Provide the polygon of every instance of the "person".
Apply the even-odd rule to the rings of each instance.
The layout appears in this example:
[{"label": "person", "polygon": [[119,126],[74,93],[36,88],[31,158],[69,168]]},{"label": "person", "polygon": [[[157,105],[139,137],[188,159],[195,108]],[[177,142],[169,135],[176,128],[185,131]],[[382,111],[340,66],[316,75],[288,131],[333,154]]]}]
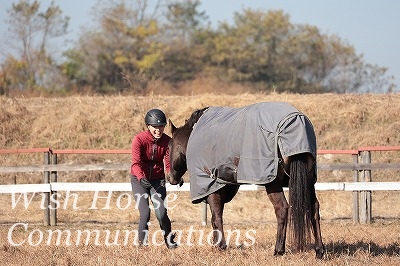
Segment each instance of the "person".
[{"label": "person", "polygon": [[148,245],[148,225],[150,218],[150,209],[149,200],[151,200],[154,208],[156,217],[163,232],[164,240],[168,248],[176,248],[177,244],[174,240],[175,235],[171,231],[171,222],[168,216],[166,203],[164,203],[166,198],[165,174],[170,172],[169,152],[168,145],[171,138],[163,132],[167,123],[165,113],[158,109],[152,109],[147,112],[145,118],[146,130],[135,135],[132,140],[132,149],[131,180],[132,189],[140,217],[138,228],[138,232],[139,244],[144,246]]}]

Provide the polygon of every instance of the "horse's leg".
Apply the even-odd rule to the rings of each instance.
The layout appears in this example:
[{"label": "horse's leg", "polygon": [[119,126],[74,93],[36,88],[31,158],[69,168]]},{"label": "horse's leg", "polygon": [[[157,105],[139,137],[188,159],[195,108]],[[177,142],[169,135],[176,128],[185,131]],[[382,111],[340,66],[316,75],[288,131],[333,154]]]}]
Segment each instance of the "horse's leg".
[{"label": "horse's leg", "polygon": [[280,184],[282,179],[277,177],[274,181],[266,185],[266,190],[269,198],[274,208],[277,221],[277,228],[276,241],[274,255],[283,255],[285,252],[286,235],[288,218],[288,213],[289,205],[283,192],[282,186]]},{"label": "horse's leg", "polygon": [[311,222],[312,224],[314,237],[315,239],[315,245],[316,257],[321,260],[325,252],[325,248],[322,241],[322,237],[320,225],[319,203],[319,202],[316,196],[316,192],[314,186],[314,185],[317,180],[317,179],[314,167],[315,167],[313,158],[310,156],[308,156],[308,169],[312,169],[311,176],[311,178],[313,178],[312,186],[310,189],[311,196],[312,212],[313,210]]},{"label": "horse's leg", "polygon": [[213,229],[213,244],[219,248],[219,249],[224,250],[227,248],[226,241],[224,236],[223,223],[223,214],[224,204],[221,199],[220,191],[216,191],[208,196],[207,199],[212,214],[211,221]]},{"label": "horse's leg", "polygon": [[[316,197],[315,197],[314,206],[314,213],[312,221],[313,231],[313,232],[315,239],[315,245],[316,257],[321,260],[325,252],[325,248],[322,241],[322,238],[320,226],[319,204],[319,203]],[[314,195],[315,195],[315,191],[314,190]]]},{"label": "horse's leg", "polygon": [[322,241],[322,237],[320,225],[319,203],[317,199],[315,189],[313,188],[310,193],[312,193],[311,197],[311,201],[313,205],[312,211],[313,210],[311,222],[312,224],[314,237],[315,239],[315,247],[316,257],[321,260],[325,252],[325,248]]}]

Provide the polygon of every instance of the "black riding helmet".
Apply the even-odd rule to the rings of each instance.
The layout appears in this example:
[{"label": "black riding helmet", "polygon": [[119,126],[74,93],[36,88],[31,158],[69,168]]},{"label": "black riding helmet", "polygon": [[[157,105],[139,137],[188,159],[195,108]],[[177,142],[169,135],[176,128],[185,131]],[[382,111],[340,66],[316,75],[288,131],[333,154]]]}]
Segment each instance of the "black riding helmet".
[{"label": "black riding helmet", "polygon": [[167,124],[166,117],[163,111],[162,111],[158,109],[152,109],[148,111],[145,117],[145,123],[146,125],[159,126],[164,126]]}]

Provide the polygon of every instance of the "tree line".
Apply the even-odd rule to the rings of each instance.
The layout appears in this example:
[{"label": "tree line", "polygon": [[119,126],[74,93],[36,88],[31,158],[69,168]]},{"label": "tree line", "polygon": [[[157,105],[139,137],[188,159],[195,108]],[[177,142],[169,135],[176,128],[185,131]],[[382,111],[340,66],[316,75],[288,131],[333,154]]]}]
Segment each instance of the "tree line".
[{"label": "tree line", "polygon": [[201,10],[201,0],[98,0],[93,9],[94,27],[83,29],[75,43],[58,56],[53,52],[55,41],[67,35],[70,20],[54,2],[43,9],[39,1],[20,0],[7,9],[9,32],[12,37],[8,46],[11,50],[0,64],[0,94],[7,94],[13,91],[35,90],[51,93],[79,92],[87,89],[96,93],[115,93],[128,92],[144,94],[148,93],[150,83],[156,80],[178,88],[185,82],[200,78],[212,78],[228,83],[248,84],[260,91],[270,91],[306,93],[392,92],[395,88],[394,77],[387,74],[387,68],[367,63],[354,47],[336,35],[324,34],[316,26],[291,23],[289,15],[280,10],[259,11],[247,8],[235,13],[233,23],[221,22],[213,26],[209,20],[206,12]]}]

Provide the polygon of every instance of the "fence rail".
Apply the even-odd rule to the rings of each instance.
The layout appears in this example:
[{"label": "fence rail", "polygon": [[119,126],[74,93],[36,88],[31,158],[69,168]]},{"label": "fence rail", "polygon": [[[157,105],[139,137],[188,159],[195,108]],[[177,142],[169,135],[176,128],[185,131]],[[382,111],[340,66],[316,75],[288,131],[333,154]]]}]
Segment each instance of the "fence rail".
[{"label": "fence rail", "polygon": [[[46,225],[57,225],[56,209],[50,201],[50,197],[55,198],[57,191],[110,191],[131,192],[131,183],[65,183],[57,182],[57,172],[94,171],[128,171],[131,165],[129,164],[57,164],[57,154],[130,154],[131,150],[53,150],[49,148],[36,148],[30,149],[0,150],[0,154],[44,153],[44,165],[22,166],[0,166],[0,173],[18,173],[43,172],[44,176],[44,180],[43,184],[34,184],[0,185],[0,193],[45,193],[45,198],[44,223]],[[400,182],[372,182],[371,174],[371,170],[383,169],[388,170],[400,170],[400,163],[371,163],[371,151],[400,151],[400,146],[379,146],[375,147],[362,147],[357,150],[321,150],[317,151],[317,155],[330,154],[352,155],[353,163],[345,164],[317,164],[317,169],[325,171],[342,170],[348,170],[353,172],[353,182],[341,182],[319,183],[315,185],[316,190],[353,191],[353,221],[357,223],[370,223],[372,215],[371,210],[372,199],[371,195],[371,191],[385,190],[400,190]],[[251,185],[242,185],[238,190],[247,191],[264,190],[263,186]],[[185,183],[181,188],[171,185],[167,187],[167,191],[189,191],[189,184]],[[202,224],[206,223],[207,205],[204,205]]]},{"label": "fence rail", "polygon": [[[39,184],[28,184],[6,185],[0,185],[0,194],[15,193],[43,193],[55,191],[71,191],[82,192],[101,191],[124,192],[131,192],[132,188],[130,183],[92,183],[70,182],[66,183],[56,182],[57,183]],[[315,183],[315,189],[321,191],[395,191],[400,190],[400,182],[331,182],[327,183]],[[265,189],[263,186],[246,184],[240,186],[239,191],[264,191]],[[185,183],[180,187],[171,185],[167,186],[167,191],[172,192],[176,191],[189,192],[190,188],[189,183]],[[283,189],[287,191],[289,189],[285,188]]]}]

